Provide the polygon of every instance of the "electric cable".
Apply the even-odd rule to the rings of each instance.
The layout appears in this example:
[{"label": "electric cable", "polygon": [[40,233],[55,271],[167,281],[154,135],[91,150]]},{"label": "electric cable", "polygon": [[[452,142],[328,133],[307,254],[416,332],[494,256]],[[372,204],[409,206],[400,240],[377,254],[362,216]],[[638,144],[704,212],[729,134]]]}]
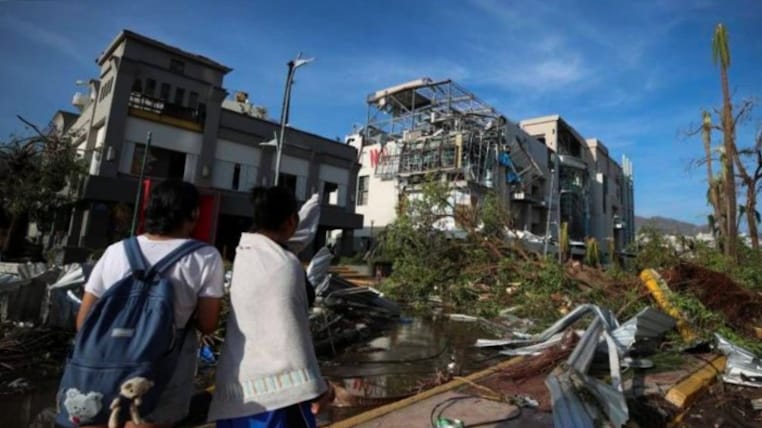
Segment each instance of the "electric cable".
[{"label": "electric cable", "polygon": [[[477,395],[461,395],[463,396],[450,397],[438,403],[432,410],[430,414],[430,420],[432,428],[438,428],[437,420],[441,419],[444,412],[452,403],[463,400],[472,399],[483,399],[502,403],[503,401],[499,401]],[[503,422],[506,422],[520,418],[522,414],[522,409],[520,405],[516,405],[517,409],[516,413],[504,418],[478,422],[466,425],[464,423],[463,427],[476,427]]]}]

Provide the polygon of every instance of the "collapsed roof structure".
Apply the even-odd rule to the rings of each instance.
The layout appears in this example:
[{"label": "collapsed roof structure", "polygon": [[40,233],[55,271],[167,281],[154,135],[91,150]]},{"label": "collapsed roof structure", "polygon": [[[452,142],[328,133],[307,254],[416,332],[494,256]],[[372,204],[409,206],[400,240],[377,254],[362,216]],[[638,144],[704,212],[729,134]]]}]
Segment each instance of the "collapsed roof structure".
[{"label": "collapsed roof structure", "polygon": [[[475,185],[484,188],[498,188],[503,184],[522,187],[543,176],[542,170],[529,154],[527,147],[529,136],[495,109],[451,80],[434,81],[429,78],[422,78],[374,92],[368,96],[368,118],[364,133],[364,145],[379,143],[384,148],[376,162],[375,174],[384,180],[398,179],[402,187],[418,184],[425,176],[433,174],[459,187]],[[503,171],[505,180],[498,180],[498,171]]]}]

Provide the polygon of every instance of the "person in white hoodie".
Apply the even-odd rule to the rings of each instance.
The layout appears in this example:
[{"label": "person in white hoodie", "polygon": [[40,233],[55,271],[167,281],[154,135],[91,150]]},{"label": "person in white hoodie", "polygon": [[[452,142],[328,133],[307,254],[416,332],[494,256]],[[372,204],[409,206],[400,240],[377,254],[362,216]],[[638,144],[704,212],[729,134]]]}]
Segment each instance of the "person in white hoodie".
[{"label": "person in white hoodie", "polygon": [[312,402],[323,402],[328,399],[327,386],[321,375],[309,328],[308,300],[303,269],[298,259],[286,246],[299,222],[296,200],[292,192],[284,187],[258,188],[252,190],[254,232],[242,234],[236,254],[230,291],[231,310],[227,323],[227,333],[216,371],[215,389],[208,417],[210,421],[216,421],[218,428],[283,428],[316,427],[314,413],[319,409]]}]

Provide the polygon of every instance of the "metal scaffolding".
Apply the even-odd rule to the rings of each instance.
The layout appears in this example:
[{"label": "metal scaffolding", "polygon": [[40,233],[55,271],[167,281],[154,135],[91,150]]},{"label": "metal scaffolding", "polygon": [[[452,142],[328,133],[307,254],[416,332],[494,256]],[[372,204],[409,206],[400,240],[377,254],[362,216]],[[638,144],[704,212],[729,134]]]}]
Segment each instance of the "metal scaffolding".
[{"label": "metal scaffolding", "polygon": [[368,119],[364,131],[365,144],[379,143],[383,149],[376,160],[376,175],[383,179],[396,179],[408,182],[416,182],[419,178],[428,174],[439,174],[437,178],[474,183],[487,188],[493,188],[498,182],[498,171],[505,172],[505,181],[512,185],[524,185],[542,176],[542,172],[528,153],[525,142],[513,128],[519,129],[493,108],[451,80],[435,81],[428,78],[423,78],[378,91],[368,96]]}]

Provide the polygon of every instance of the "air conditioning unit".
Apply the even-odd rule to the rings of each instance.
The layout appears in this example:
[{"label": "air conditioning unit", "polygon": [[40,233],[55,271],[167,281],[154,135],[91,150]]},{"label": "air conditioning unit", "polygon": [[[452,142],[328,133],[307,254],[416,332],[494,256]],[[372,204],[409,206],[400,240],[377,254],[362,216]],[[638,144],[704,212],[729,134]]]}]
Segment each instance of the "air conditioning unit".
[{"label": "air conditioning unit", "polygon": [[72,105],[76,107],[81,112],[84,108],[89,102],[88,96],[85,94],[78,92],[73,95],[72,101]]}]

